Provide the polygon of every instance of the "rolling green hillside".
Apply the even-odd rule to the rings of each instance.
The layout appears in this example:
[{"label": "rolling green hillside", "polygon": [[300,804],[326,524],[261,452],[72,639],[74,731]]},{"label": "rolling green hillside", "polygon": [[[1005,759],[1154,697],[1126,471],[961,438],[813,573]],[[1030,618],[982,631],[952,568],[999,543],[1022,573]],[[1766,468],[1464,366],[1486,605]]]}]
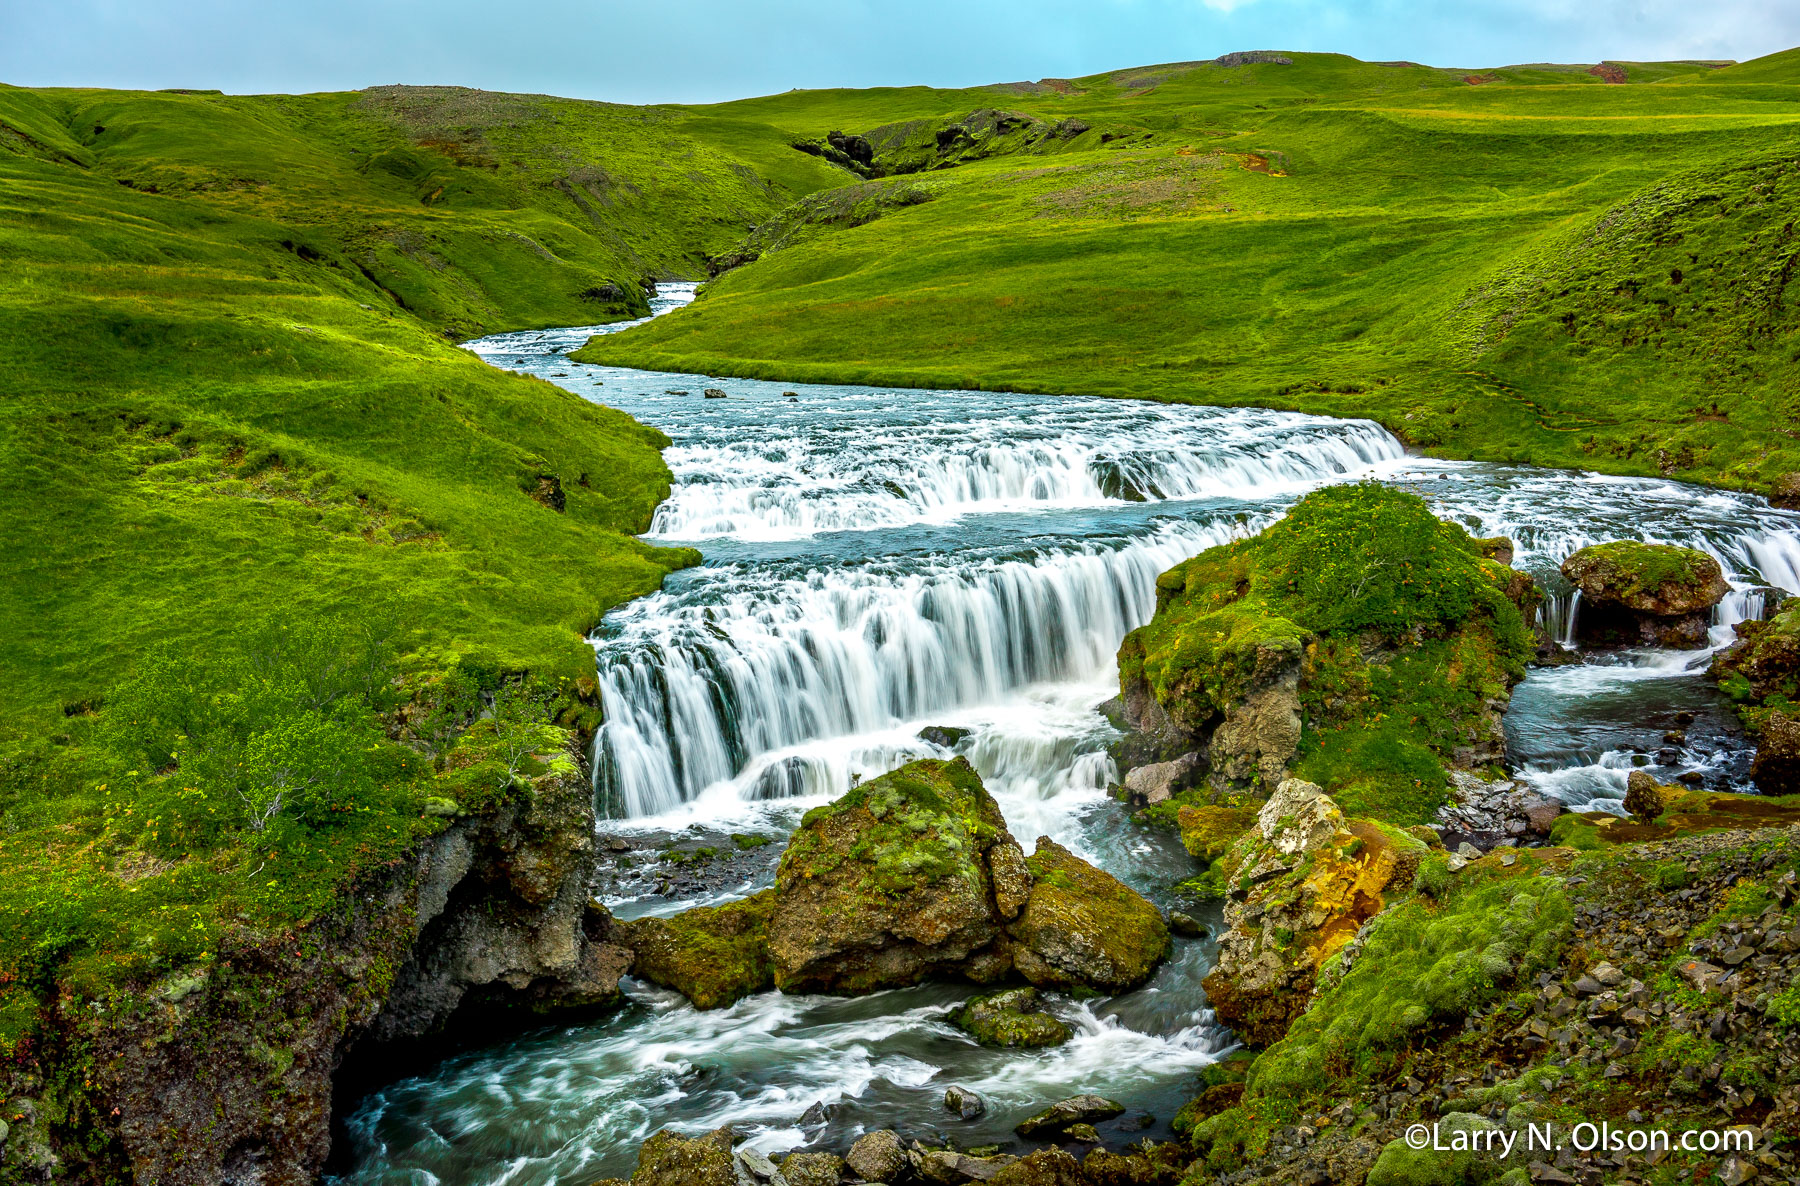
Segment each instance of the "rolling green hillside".
[{"label": "rolling green hillside", "polygon": [[1773,490],[1800,468],[1800,323],[1789,287],[1800,207],[1800,50],[1740,65],[1618,63],[1454,71],[1311,54],[1253,55],[1244,64],[1189,63],[976,91],[798,92],[696,112],[696,126],[754,119],[804,141],[838,130],[866,141],[869,162],[839,162],[862,189],[812,197],[759,227],[725,262],[750,261],[709,286],[691,309],[586,348],[589,361],[773,377],[1104,394],[1373,416],[1414,443],[1446,454],[1647,473]]}]

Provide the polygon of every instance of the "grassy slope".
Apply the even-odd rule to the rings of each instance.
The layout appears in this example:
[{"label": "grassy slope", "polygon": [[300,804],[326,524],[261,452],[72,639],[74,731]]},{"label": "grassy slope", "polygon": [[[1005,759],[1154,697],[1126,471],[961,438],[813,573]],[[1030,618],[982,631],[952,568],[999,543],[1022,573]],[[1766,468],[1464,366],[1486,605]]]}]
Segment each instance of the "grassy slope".
[{"label": "grassy slope", "polygon": [[[504,664],[580,672],[581,635],[609,605],[653,587],[684,556],[631,541],[666,488],[660,434],[545,383],[496,372],[444,341],[501,328],[598,321],[642,311],[641,276],[692,274],[760,217],[831,176],[827,166],[792,151],[781,183],[676,128],[677,117],[653,110],[445,89],[254,98],[0,88],[0,392],[0,514],[8,733],[38,733],[68,707],[101,698],[147,640],[215,637],[235,620],[277,606],[324,614],[373,598],[401,602],[439,650],[482,649]],[[531,498],[541,473],[559,476],[569,502],[560,515]]]},{"label": "grassy slope", "polygon": [[[1094,393],[1366,415],[1441,453],[1760,486],[1800,467],[1795,320],[1787,287],[1800,194],[1800,50],[1717,71],[1698,64],[1626,65],[1627,86],[1558,66],[1465,73],[1364,63],[1334,55],[1294,55],[1294,65],[1158,67],[1077,80],[1074,90],[803,92],[728,105],[732,118],[803,136],[991,105],[1133,131],[1104,146],[1087,134],[1053,156],[1005,156],[910,178],[937,198],[852,229],[823,229],[718,281],[692,309],[588,348],[587,359],[674,369],[882,383]],[[705,108],[696,125],[726,118]]]}]

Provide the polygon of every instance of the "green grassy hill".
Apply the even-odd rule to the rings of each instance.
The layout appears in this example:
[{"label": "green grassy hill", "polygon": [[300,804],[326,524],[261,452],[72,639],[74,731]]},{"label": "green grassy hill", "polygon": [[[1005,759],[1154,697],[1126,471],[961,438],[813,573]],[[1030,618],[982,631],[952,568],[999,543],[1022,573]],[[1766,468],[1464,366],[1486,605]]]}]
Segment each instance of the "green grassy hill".
[{"label": "green grassy hill", "polygon": [[[1104,394],[1364,415],[1441,454],[1587,467],[1769,489],[1800,468],[1800,341],[1789,283],[1800,204],[1800,51],[1739,65],[1615,63],[1460,71],[1302,53],[1243,64],[1191,63],[969,91],[800,92],[697,111],[696,124],[753,119],[800,139],[859,132],[875,151],[855,203],[812,198],[765,225],[733,255],[756,261],[722,276],[691,309],[586,349],[592,361],[772,377]],[[1018,130],[988,139],[954,131],[981,107],[1013,112]]]},{"label": "green grassy hill", "polygon": [[[227,937],[291,924],[328,907],[346,882],[443,823],[433,798],[476,807],[505,783],[490,752],[505,729],[537,750],[566,743],[538,726],[592,724],[592,654],[583,638],[610,606],[648,591],[695,554],[636,541],[669,486],[660,433],[548,383],[496,370],[451,343],[488,330],[610,321],[646,312],[644,278],[694,274],[766,216],[836,176],[830,165],[796,152],[767,178],[753,161],[681,130],[679,113],[444,88],[287,97],[0,89],[0,815],[0,1060],[26,1056],[45,1004],[64,994],[130,993],[171,970],[215,959]],[[512,701],[516,724],[472,724]]]}]

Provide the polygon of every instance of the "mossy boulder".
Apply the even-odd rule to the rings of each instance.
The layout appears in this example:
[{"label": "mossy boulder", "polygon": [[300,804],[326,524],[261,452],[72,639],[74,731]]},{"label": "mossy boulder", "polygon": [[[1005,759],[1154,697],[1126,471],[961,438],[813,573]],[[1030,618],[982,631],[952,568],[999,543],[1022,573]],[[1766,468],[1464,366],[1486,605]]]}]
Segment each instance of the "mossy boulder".
[{"label": "mossy boulder", "polygon": [[1184,805],[1177,814],[1182,843],[1190,854],[1203,861],[1211,863],[1222,857],[1236,841],[1257,823],[1257,810],[1246,807],[1231,807],[1215,805],[1195,806]]},{"label": "mossy boulder", "polygon": [[1120,647],[1121,709],[1134,736],[1119,748],[1127,763],[1196,752],[1206,760],[1205,780],[1215,793],[1268,790],[1293,773],[1322,784],[1356,813],[1408,824],[1427,819],[1443,800],[1446,764],[1474,769],[1504,758],[1501,713],[1535,646],[1520,609],[1522,575],[1483,555],[1500,549],[1432,516],[1423,499],[1376,483],[1330,487],[1304,497],[1286,517],[1256,536],[1203,552],[1158,577],[1158,608],[1150,623],[1128,635]]},{"label": "mossy boulder", "polygon": [[1026,860],[1033,879],[1030,896],[1019,916],[1006,928],[1013,942],[1013,961],[1019,974],[1035,986],[1053,988],[1093,988],[1117,993],[1140,985],[1168,953],[1172,940],[1158,908],[1118,880],[1087,863],[1046,837],[1038,837],[1035,853]]},{"label": "mossy boulder", "polygon": [[1580,590],[1582,601],[1576,623],[1576,639],[1590,645],[1646,645],[1692,649],[1706,646],[1710,610],[1730,591],[1719,563],[1706,553],[1687,548],[1630,541],[1617,541],[1579,549],[1562,563],[1561,573]]},{"label": "mossy boulder", "polygon": [[1056,1046],[1068,1041],[1073,1034],[1069,1027],[1046,1010],[1037,991],[1031,988],[1016,988],[997,993],[973,998],[954,1014],[954,1023],[983,1045],[1006,1048],[1019,1047],[1030,1048]]},{"label": "mossy boulder", "polygon": [[772,889],[735,903],[691,909],[668,919],[650,918],[615,924],[615,939],[634,950],[633,972],[647,980],[682,993],[700,1010],[725,1006],[748,994],[771,988],[774,981],[767,949],[767,925],[776,901]]},{"label": "mossy boulder", "polygon": [[1253,1045],[1267,1045],[1279,1039],[1306,1008],[1321,970],[1386,903],[1389,892],[1408,889],[1428,847],[1400,829],[1372,821],[1346,819],[1339,806],[1316,785],[1287,779],[1261,809],[1255,830],[1245,834],[1229,855],[1232,871],[1218,963],[1203,983],[1217,1016]]},{"label": "mossy boulder", "polygon": [[632,1186],[737,1186],[732,1156],[733,1136],[729,1128],[721,1128],[697,1137],[688,1138],[666,1129],[653,1134],[640,1148],[637,1169],[631,1179]]},{"label": "mossy boulder", "polygon": [[808,812],[784,854],[777,872],[774,913],[768,925],[768,947],[775,983],[783,991],[857,993],[911,984],[933,977],[966,977],[985,984],[1003,977],[1012,966],[995,893],[994,853],[1008,869],[1021,856],[998,807],[965,758],[918,761],[863,784],[832,803]]}]

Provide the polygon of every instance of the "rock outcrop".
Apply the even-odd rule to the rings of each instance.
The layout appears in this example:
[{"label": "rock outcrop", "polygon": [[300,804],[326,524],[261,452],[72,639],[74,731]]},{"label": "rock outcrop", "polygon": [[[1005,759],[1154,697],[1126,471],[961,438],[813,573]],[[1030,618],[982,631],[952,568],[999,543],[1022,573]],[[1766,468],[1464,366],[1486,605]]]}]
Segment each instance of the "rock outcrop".
[{"label": "rock outcrop", "polygon": [[1294,1018],[1306,1010],[1320,967],[1351,940],[1363,923],[1382,909],[1389,885],[1409,886],[1427,846],[1414,838],[1372,822],[1346,819],[1336,803],[1314,784],[1292,779],[1283,782],[1261,809],[1255,830],[1245,834],[1228,855],[1229,892],[1217,966],[1203,983],[1218,1017],[1255,1046],[1278,1041]]},{"label": "rock outcrop", "polygon": [[1156,614],[1120,646],[1121,697],[1110,705],[1128,736],[1115,750],[1130,789],[1143,803],[1164,793],[1192,805],[1260,798],[1298,769],[1300,740],[1308,732],[1320,740],[1303,773],[1321,780],[1355,812],[1406,823],[1423,822],[1443,799],[1447,766],[1472,770],[1504,759],[1501,716],[1535,646],[1522,610],[1535,611],[1536,584],[1493,558],[1510,554],[1509,540],[1475,540],[1458,526],[1438,521],[1416,496],[1373,484],[1327,488],[1304,498],[1287,517],[1256,536],[1208,550],[1159,576]]},{"label": "rock outcrop", "polygon": [[[295,1183],[315,1181],[329,1153],[335,1075],[348,1051],[352,1076],[358,1062],[393,1059],[452,1024],[464,1035],[519,1025],[551,1009],[605,1010],[619,1003],[618,982],[632,955],[613,940],[611,916],[588,900],[594,822],[590,790],[573,754],[533,786],[513,793],[492,813],[457,818],[400,862],[344,895],[341,906],[286,937],[247,936],[223,946],[209,967],[154,986],[136,1007],[102,1012],[69,1004],[53,1041],[85,1046],[94,1123],[81,1143],[37,1141],[45,1158],[63,1157],[62,1177],[99,1180],[123,1166],[137,1181],[172,1186],[215,1186],[222,1182]],[[19,1091],[8,1108],[36,1112],[29,1093]]]},{"label": "rock outcrop", "polygon": [[1580,549],[1562,562],[1561,573],[1580,590],[1581,602],[1575,630],[1577,641],[1592,646],[1655,646],[1696,649],[1706,646],[1710,612],[1730,590],[1717,561],[1705,553],[1692,549],[1627,541],[1619,541]]},{"label": "rock outcrop", "polygon": [[1736,625],[1737,642],[1715,657],[1709,673],[1736,703],[1746,730],[1757,737],[1757,751],[1751,774],[1759,789],[1770,795],[1800,794],[1800,599],[1788,599],[1767,620],[1742,622]]},{"label": "rock outcrop", "polygon": [[833,803],[808,813],[781,860],[766,935],[775,986],[787,992],[863,993],[943,977],[993,984],[1015,973],[1039,987],[1079,987],[1116,993],[1142,982],[1168,950],[1168,933],[1156,908],[1124,885],[1043,837],[1029,860],[1008,831],[999,808],[965,758],[918,761],[860,786]]}]

